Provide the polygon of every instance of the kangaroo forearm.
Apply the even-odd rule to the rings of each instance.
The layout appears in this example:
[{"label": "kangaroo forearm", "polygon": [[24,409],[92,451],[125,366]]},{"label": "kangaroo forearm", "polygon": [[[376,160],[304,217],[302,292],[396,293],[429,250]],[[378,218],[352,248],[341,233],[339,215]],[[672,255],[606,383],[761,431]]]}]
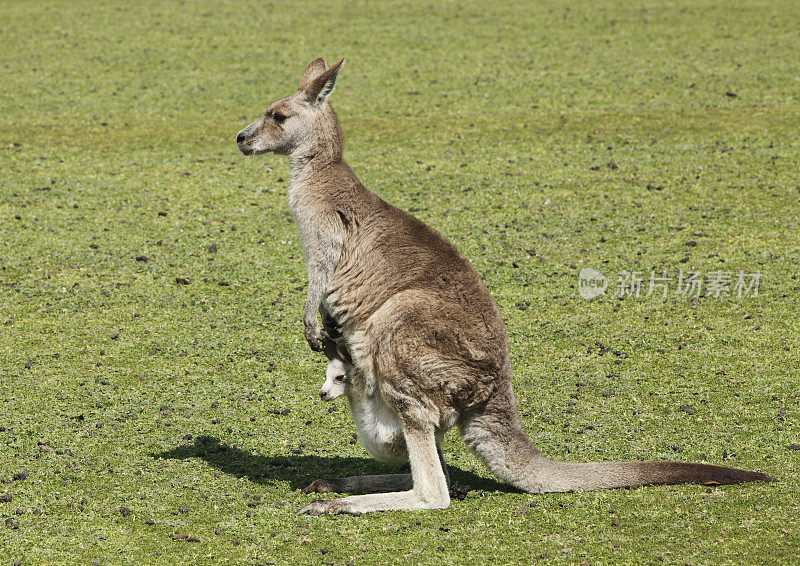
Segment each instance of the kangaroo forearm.
[{"label": "kangaroo forearm", "polygon": [[303,321],[307,328],[310,326],[316,328],[319,326],[318,318],[319,306],[320,304],[318,299],[309,292],[309,293],[304,306],[303,317]]},{"label": "kangaroo forearm", "polygon": [[317,258],[315,254],[308,259],[308,280],[309,278],[307,297],[304,312],[304,320],[312,319],[316,321],[318,312],[321,312],[321,307],[325,290],[331,282],[337,263],[333,257],[329,257],[321,255]]}]

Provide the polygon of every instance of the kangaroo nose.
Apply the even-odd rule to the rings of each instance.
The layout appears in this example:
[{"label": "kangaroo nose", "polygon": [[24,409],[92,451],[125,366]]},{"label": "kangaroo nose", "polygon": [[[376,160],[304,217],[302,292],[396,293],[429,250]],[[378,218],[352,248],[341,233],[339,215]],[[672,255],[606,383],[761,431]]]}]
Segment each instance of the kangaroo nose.
[{"label": "kangaroo nose", "polygon": [[246,136],[243,130],[238,133],[236,140],[238,145],[240,143],[241,143],[245,140]]},{"label": "kangaroo nose", "polygon": [[326,400],[326,392],[322,391],[320,391],[319,394],[322,400]]}]

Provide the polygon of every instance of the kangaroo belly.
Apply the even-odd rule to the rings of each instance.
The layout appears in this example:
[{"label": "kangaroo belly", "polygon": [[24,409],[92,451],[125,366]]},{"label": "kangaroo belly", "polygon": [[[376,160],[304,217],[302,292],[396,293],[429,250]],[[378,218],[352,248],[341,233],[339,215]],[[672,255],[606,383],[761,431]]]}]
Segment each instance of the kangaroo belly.
[{"label": "kangaroo belly", "polygon": [[360,442],[371,456],[380,461],[395,463],[400,463],[408,461],[408,455],[403,433],[402,424],[377,393],[360,398],[348,395],[348,399]]}]

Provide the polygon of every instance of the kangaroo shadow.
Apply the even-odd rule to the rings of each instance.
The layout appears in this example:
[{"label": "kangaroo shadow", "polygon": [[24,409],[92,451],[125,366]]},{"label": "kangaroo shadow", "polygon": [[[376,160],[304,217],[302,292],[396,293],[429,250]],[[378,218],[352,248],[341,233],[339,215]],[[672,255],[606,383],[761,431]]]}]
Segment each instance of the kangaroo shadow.
[{"label": "kangaroo shadow", "polygon": [[[317,478],[330,478],[372,474],[405,473],[409,471],[408,465],[396,466],[385,464],[369,458],[287,454],[269,456],[254,454],[224,443],[212,436],[201,436],[194,439],[193,444],[185,444],[164,452],[152,455],[156,458],[183,460],[193,458],[202,459],[208,464],[224,473],[238,478],[245,477],[255,483],[271,483],[277,481],[287,481],[294,490],[304,488]],[[486,491],[518,492],[515,488],[489,478],[485,478],[448,464],[448,468],[452,484],[469,490],[478,489]]]}]

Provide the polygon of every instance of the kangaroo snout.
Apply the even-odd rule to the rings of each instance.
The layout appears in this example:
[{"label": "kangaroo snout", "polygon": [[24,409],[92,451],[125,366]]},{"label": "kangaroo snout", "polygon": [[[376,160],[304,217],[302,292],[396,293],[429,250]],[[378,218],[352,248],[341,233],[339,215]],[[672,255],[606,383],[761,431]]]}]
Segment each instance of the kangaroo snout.
[{"label": "kangaroo snout", "polygon": [[237,148],[244,154],[247,155],[251,154],[250,149],[246,145],[248,137],[246,132],[247,128],[246,128],[238,132],[236,139]]},{"label": "kangaroo snout", "polygon": [[340,379],[334,382],[327,381],[319,393],[321,400],[327,402],[335,399],[341,396],[345,393],[345,386],[343,381]]}]

